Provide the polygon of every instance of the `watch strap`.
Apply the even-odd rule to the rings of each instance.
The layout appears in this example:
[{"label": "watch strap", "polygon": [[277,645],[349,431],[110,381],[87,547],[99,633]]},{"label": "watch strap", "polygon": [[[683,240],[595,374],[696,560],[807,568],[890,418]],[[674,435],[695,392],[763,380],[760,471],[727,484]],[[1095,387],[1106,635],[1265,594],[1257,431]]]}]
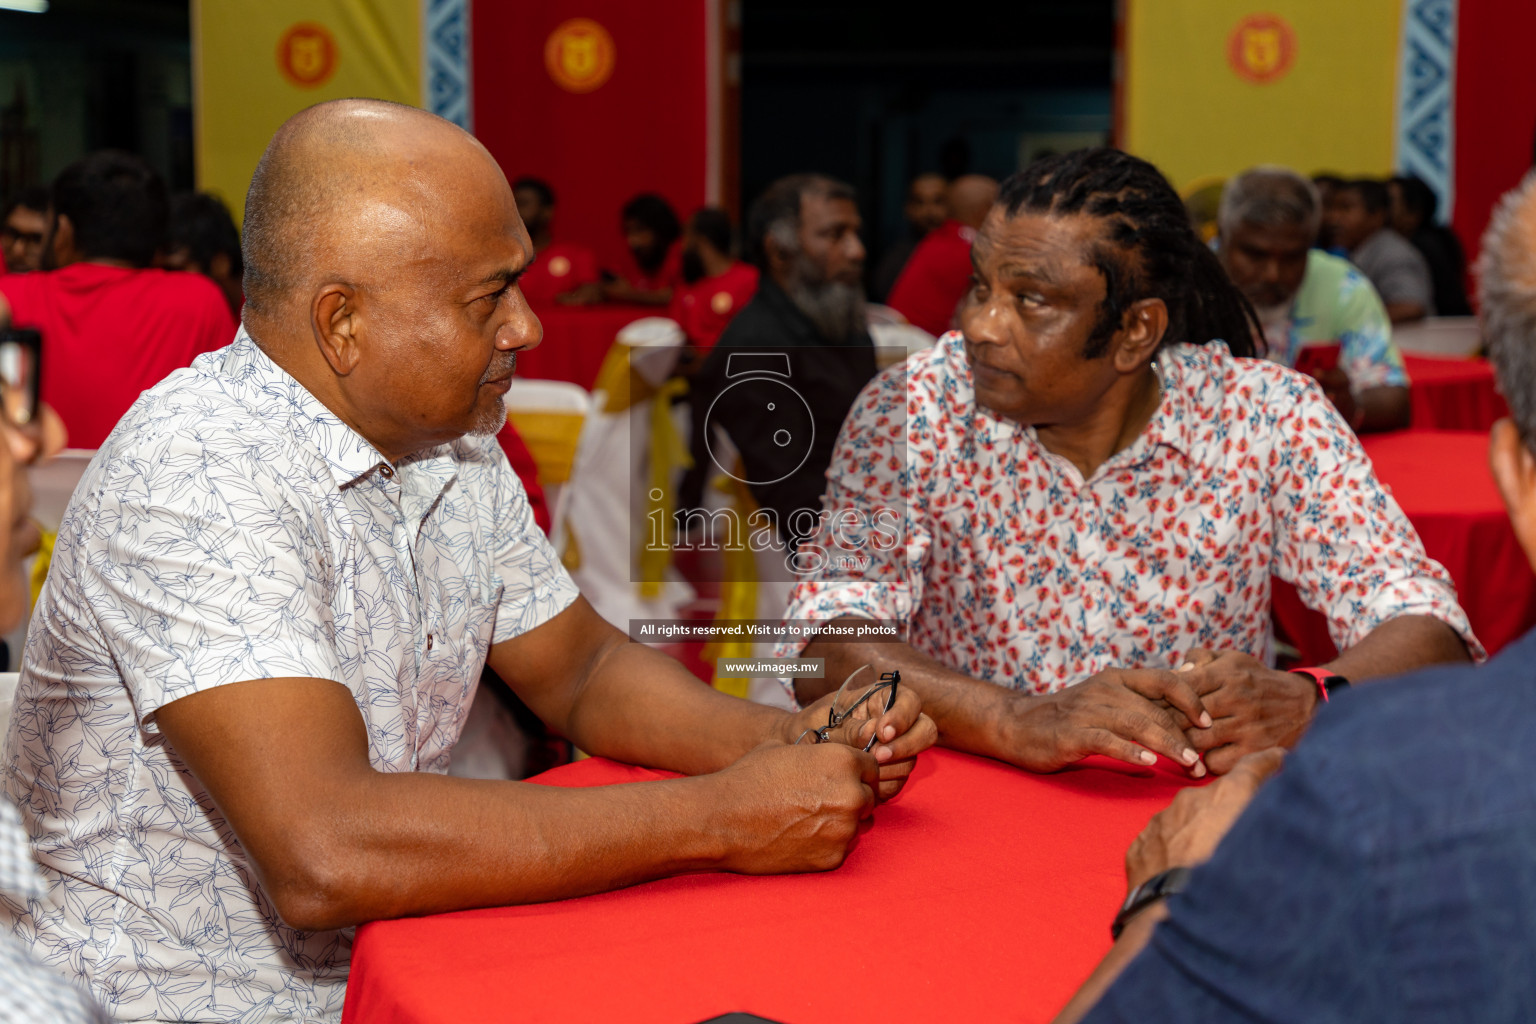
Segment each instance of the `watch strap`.
[{"label": "watch strap", "polygon": [[1312,667],[1298,667],[1287,670],[1292,673],[1305,675],[1313,679],[1318,687],[1321,700],[1327,703],[1330,699],[1330,694],[1349,687],[1351,682],[1345,677],[1320,668]]},{"label": "watch strap", "polygon": [[1190,867],[1178,866],[1166,870],[1154,876],[1131,890],[1111,926],[1112,937],[1117,940],[1128,922],[1148,906],[1184,889],[1191,874]]}]

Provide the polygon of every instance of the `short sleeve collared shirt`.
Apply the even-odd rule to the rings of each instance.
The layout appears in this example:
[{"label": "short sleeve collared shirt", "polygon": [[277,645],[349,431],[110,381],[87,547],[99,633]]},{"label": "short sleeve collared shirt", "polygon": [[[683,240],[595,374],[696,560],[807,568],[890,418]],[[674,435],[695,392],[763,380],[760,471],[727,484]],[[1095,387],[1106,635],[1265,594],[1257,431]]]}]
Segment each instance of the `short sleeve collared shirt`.
[{"label": "short sleeve collared shirt", "polygon": [[812,551],[831,550],[824,569],[796,587],[786,618],[824,620],[843,615],[904,622],[914,649],[971,676],[1029,692],[1048,693],[1113,667],[1170,667],[1190,648],[1236,649],[1271,661],[1270,576],[1292,581],[1308,604],[1326,611],[1332,637],[1342,650],[1391,617],[1418,613],[1442,618],[1480,653],[1446,571],[1427,556],[1405,515],[1376,479],[1359,443],[1311,379],[1263,360],[1233,358],[1221,342],[1169,345],[1158,356],[1161,402],[1143,433],[1084,480],[1074,464],[1042,447],[1034,430],[979,409],[960,335],[951,332],[933,349],[881,374],[865,389],[846,422],[830,470],[822,523],[877,521],[883,509],[902,508],[903,532],[889,544],[863,544],[853,558],[837,557],[825,528],[808,542]]},{"label": "short sleeve collared shirt", "polygon": [[1266,331],[1269,358],[1288,367],[1295,367],[1304,348],[1325,345],[1339,345],[1339,366],[1346,372],[1353,393],[1380,386],[1409,386],[1410,382],[1401,353],[1393,340],[1391,323],[1381,298],[1365,275],[1345,259],[1314,249],[1309,250],[1306,273],[1288,316],[1275,330]]},{"label": "short sleeve collared shirt", "polygon": [[20,807],[48,885],[12,922],[39,960],[84,978],[112,1016],[127,1019],[324,1021],[340,1014],[351,941],[350,931],[302,933],[281,924],[236,836],[157,730],[156,714],[167,702],[226,683],[277,677],[324,677],[349,687],[366,725],[371,765],[378,771],[445,771],[490,645],[534,628],[571,604],[577,592],[530,515],[524,493],[493,438],[466,438],[391,464],[278,366],[242,331],[233,345],[202,357],[140,398],[85,473],[61,525],[50,574],[33,616],[4,755],[6,790]]}]

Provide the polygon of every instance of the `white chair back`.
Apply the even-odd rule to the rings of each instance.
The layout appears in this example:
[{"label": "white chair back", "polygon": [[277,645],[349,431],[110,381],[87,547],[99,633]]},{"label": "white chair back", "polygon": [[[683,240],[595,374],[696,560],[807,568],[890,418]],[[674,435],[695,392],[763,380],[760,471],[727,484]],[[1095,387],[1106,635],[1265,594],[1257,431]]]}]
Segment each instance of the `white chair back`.
[{"label": "white chair back", "polygon": [[[581,454],[570,484],[569,522],[581,559],[571,573],[584,595],[604,618],[627,631],[630,619],[675,617],[678,608],[693,598],[692,588],[679,579],[669,579],[654,595],[634,580],[638,549],[649,537],[647,486],[654,397],[641,397],[645,389],[635,389],[630,372],[651,388],[660,388],[671,374],[686,338],[678,324],[666,317],[645,317],[626,325],[618,334],[600,377],[611,380],[621,392],[611,404],[601,382],[593,397],[596,412],[583,436]],[[622,407],[607,412],[614,403]]]},{"label": "white chair back", "polygon": [[1431,317],[1419,322],[1400,325],[1393,327],[1393,339],[1402,352],[1423,356],[1450,358],[1466,358],[1475,354],[1481,346],[1481,334],[1478,319],[1472,316],[1459,317]]}]

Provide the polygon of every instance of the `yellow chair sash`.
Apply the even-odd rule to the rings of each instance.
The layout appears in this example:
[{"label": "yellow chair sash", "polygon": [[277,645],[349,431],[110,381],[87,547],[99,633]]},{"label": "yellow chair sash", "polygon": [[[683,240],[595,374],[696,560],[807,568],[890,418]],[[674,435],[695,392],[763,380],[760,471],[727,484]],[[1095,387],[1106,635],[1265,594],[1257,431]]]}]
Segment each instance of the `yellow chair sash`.
[{"label": "yellow chair sash", "polygon": [[[720,595],[720,608],[715,621],[719,624],[757,618],[758,604],[757,565],[746,536],[741,536],[739,545],[726,545],[723,552],[723,577]],[[748,697],[750,681],[747,677],[722,676],[718,664],[720,658],[734,659],[752,657],[754,642],[746,638],[733,638],[728,640],[710,642],[701,654],[701,660],[713,662],[716,666],[711,685],[722,692],[743,698]],[[747,524],[758,507],[745,484],[736,478],[718,481],[733,495],[735,511],[740,523]]]},{"label": "yellow chair sash", "polygon": [[541,485],[552,486],[566,483],[570,477],[585,417],[580,412],[530,411],[510,411],[509,417],[535,462]]},{"label": "yellow chair sash", "polygon": [[653,393],[650,415],[649,467],[645,523],[662,523],[657,545],[650,545],[642,534],[639,561],[642,597],[649,599],[659,596],[666,572],[671,563],[671,532],[674,510],[674,482],[682,472],[693,465],[691,454],[671,415],[672,400],[687,392],[687,383],[680,378],[671,378]]},{"label": "yellow chair sash", "polygon": [[37,601],[51,565],[51,557],[56,541],[57,532],[41,529],[41,543],[31,570],[30,583],[30,607],[34,607]]}]

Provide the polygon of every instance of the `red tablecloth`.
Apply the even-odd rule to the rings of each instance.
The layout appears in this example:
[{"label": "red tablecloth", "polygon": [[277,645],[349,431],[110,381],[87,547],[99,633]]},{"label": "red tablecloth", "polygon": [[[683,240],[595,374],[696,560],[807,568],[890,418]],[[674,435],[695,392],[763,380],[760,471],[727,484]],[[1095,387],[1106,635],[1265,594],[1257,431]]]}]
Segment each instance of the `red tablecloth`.
[{"label": "red tablecloth", "polygon": [[[696,1022],[738,1009],[794,1024],[878,1018],[894,1021],[1049,1020],[1110,947],[1108,925],[1123,895],[1123,855],[1131,839],[1185,782],[1171,771],[1138,770],[1106,761],[1049,776],[1034,776],[987,760],[935,749],[925,755],[899,799],[877,809],[875,820],[841,868],[825,874],[766,877],[706,873],[570,901],[369,924],[358,930],[343,1024],[522,1021]],[[538,780],[557,785],[590,785],[658,778],[658,773],[593,759],[547,773]]]},{"label": "red tablecloth", "polygon": [[[1487,434],[1475,432],[1411,431],[1365,437],[1362,443],[1377,472],[1417,530],[1428,554],[1448,569],[1475,633],[1492,653],[1536,624],[1536,579],[1518,545],[1487,466]],[[1275,613],[1283,633],[1302,650],[1305,663],[1317,664],[1332,658],[1335,652],[1323,616],[1304,607],[1291,587],[1275,580]]]},{"label": "red tablecloth", "polygon": [[1410,377],[1411,425],[1412,429],[1487,431],[1496,420],[1509,414],[1506,402],[1496,389],[1491,364],[1485,359],[1444,359],[1404,354],[1405,367]]},{"label": "red tablecloth", "polygon": [[603,359],[620,330],[633,321],[648,316],[666,315],[664,308],[627,305],[602,305],[581,307],[541,306],[534,309],[543,326],[543,341],[537,348],[518,353],[517,374],[523,378],[572,381],[590,390],[595,380]]}]

